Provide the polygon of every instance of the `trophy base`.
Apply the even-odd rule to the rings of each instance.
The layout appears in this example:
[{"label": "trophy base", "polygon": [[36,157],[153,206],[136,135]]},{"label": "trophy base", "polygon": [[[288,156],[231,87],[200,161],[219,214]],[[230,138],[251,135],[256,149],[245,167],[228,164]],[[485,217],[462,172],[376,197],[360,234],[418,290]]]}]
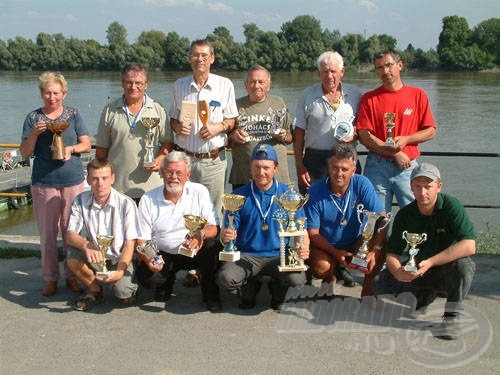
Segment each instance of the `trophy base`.
[{"label": "trophy base", "polygon": [[419,269],[418,268],[417,266],[410,265],[406,265],[405,267],[404,265],[404,269],[408,272],[415,272]]},{"label": "trophy base", "polygon": [[219,252],[219,260],[222,261],[234,262],[240,259],[240,252],[238,251],[223,251]]},{"label": "trophy base", "polygon": [[369,272],[368,271],[368,265],[367,261],[361,258],[357,257],[353,257],[352,261],[347,265],[351,268],[357,269],[365,273]]},{"label": "trophy base", "polygon": [[387,140],[385,143],[386,146],[395,146],[395,141],[391,140]]},{"label": "trophy base", "polygon": [[98,271],[100,272],[96,272],[96,277],[100,278],[101,279],[106,279],[110,276],[111,272],[112,271]]},{"label": "trophy base", "polygon": [[186,256],[192,258],[196,255],[197,251],[195,250],[190,249],[184,246],[180,246],[179,251],[178,249],[178,254]]},{"label": "trophy base", "polygon": [[296,272],[305,271],[307,270],[307,266],[303,265],[290,266],[284,265],[286,266],[278,266],[278,270],[281,272]]}]

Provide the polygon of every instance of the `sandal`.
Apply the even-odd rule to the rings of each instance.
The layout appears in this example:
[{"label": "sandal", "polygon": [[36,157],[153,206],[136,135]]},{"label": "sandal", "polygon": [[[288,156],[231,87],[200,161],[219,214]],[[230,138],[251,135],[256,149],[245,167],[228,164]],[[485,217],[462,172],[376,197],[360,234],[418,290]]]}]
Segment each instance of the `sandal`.
[{"label": "sandal", "polygon": [[102,288],[97,292],[91,291],[89,290],[84,296],[77,299],[74,304],[74,309],[78,311],[86,311],[90,309],[94,306],[102,301],[104,297],[103,296]]}]

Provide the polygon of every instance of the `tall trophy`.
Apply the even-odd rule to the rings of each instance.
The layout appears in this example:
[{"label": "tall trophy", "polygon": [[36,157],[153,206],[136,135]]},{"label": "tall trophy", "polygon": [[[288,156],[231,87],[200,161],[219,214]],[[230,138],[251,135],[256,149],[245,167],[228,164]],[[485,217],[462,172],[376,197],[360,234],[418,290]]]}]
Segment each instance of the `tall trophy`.
[{"label": "tall trophy", "polygon": [[102,254],[103,259],[101,263],[97,265],[98,271],[97,269],[96,276],[103,279],[108,277],[110,273],[107,267],[106,262],[106,257],[107,251],[113,242],[115,236],[107,235],[97,235],[96,238],[99,248]]},{"label": "tall trophy", "polygon": [[[228,228],[234,230],[234,217],[235,213],[242,208],[245,202],[246,197],[242,195],[232,194],[223,194],[221,199],[223,208],[228,214],[229,225]],[[224,247],[223,251],[219,252],[219,260],[224,261],[229,261],[234,262],[240,259],[240,252],[237,250],[233,240],[230,240]]]},{"label": "tall trophy", "polygon": [[384,117],[386,121],[387,133],[387,138],[385,144],[389,146],[394,146],[395,142],[393,138],[393,129],[395,126],[394,120],[395,118],[395,113],[384,113]]},{"label": "tall trophy", "polygon": [[145,141],[145,145],[146,151],[143,163],[143,167],[153,167],[155,164],[155,160],[153,151],[154,147],[153,142],[153,135],[154,137],[153,129],[158,126],[160,122],[160,118],[147,117],[143,117],[141,120],[143,126],[147,129]]},{"label": "tall trophy", "polygon": [[146,256],[148,260],[153,259],[153,265],[157,265],[164,264],[164,260],[162,256],[159,252],[157,246],[157,241],[154,237],[152,239],[145,242],[143,244],[136,247],[137,252],[142,254]]},{"label": "tall trophy", "polygon": [[52,155],[52,159],[57,160],[65,160],[65,151],[64,146],[63,139],[61,134],[68,128],[70,124],[68,121],[54,122],[46,122],[47,129],[53,133],[53,138],[51,147]]},{"label": "tall trophy", "polygon": [[376,229],[378,220],[383,216],[375,212],[364,210],[364,206],[361,202],[357,207],[357,215],[359,223],[363,224],[362,215],[366,216],[367,219],[363,227],[361,236],[362,242],[360,247],[354,255],[348,266],[351,268],[356,268],[365,273],[368,272],[368,263],[366,259],[369,251],[368,245],[376,230],[378,233],[385,228],[389,223],[391,218],[391,213],[389,213],[387,217],[384,217],[384,223]]},{"label": "tall trophy", "polygon": [[[277,220],[279,224],[279,229],[278,233],[280,240],[280,264],[278,268],[280,272],[304,271],[307,269],[303,260],[299,258],[296,249],[297,243],[303,243],[304,237],[306,233],[304,229],[306,218],[295,219],[295,214],[307,201],[309,197],[308,195],[303,196],[294,190],[293,184],[289,184],[289,189],[280,196],[277,200],[282,209],[287,214],[283,215],[273,215],[273,219]],[[293,239],[287,247],[286,243],[286,238]]]},{"label": "tall trophy", "polygon": [[186,234],[184,242],[179,246],[178,254],[193,258],[196,254],[199,249],[191,249],[189,246],[190,241],[194,236],[197,231],[203,229],[207,221],[205,218],[199,216],[187,214],[183,216],[184,218],[184,223],[189,232]]},{"label": "tall trophy", "polygon": [[414,257],[418,254],[419,250],[416,246],[423,242],[427,240],[427,234],[425,233],[420,234],[416,233],[410,233],[405,230],[402,234],[402,238],[410,245],[409,254],[409,259],[404,267],[406,271],[411,272],[416,272],[418,269]]},{"label": "tall trophy", "polygon": [[268,109],[268,113],[270,116],[271,124],[270,133],[273,134],[279,134],[281,130],[282,126],[282,122],[284,117],[286,114],[286,107],[285,107],[281,109],[276,109],[270,108]]}]

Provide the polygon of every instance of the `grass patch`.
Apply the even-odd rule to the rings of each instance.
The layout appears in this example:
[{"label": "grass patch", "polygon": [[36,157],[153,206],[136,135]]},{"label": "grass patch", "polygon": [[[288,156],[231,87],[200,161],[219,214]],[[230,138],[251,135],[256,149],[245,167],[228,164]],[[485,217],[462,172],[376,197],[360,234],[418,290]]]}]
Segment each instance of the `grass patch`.
[{"label": "grass patch", "polygon": [[486,223],[486,230],[477,233],[476,248],[478,254],[500,255],[500,232],[497,228],[493,228],[490,223]]}]

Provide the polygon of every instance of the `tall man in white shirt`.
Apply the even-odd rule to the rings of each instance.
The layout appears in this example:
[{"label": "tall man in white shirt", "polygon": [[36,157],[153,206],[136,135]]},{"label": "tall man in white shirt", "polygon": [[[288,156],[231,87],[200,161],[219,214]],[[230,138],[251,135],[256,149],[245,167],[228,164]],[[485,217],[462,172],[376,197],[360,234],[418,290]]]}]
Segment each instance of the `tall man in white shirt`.
[{"label": "tall man in white shirt", "polygon": [[[192,43],[188,57],[193,72],[193,76],[188,76],[178,79],[173,85],[173,99],[169,113],[172,129],[174,133],[175,150],[184,152],[192,158],[191,180],[206,186],[215,205],[217,214],[221,216],[221,207],[220,198],[224,192],[227,163],[224,149],[228,141],[227,135],[234,127],[235,119],[238,115],[233,84],[229,79],[210,73],[210,69],[215,60],[213,47],[208,40],[197,40]],[[193,117],[180,118],[183,101],[194,104],[195,112]],[[204,116],[199,104],[205,102],[208,106],[208,113]],[[207,117],[207,124],[203,123],[203,117]]]}]

